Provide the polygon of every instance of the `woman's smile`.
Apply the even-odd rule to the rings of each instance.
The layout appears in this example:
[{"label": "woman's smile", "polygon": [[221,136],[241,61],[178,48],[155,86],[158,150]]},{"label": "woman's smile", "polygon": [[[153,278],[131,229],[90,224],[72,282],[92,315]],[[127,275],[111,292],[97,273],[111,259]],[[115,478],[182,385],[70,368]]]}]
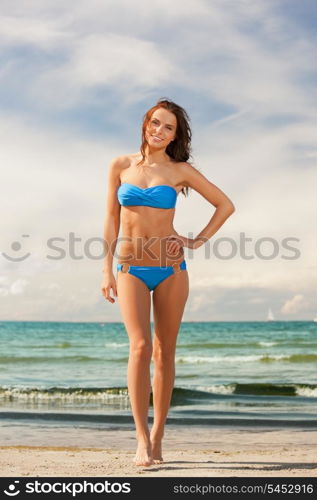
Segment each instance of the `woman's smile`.
[{"label": "woman's smile", "polygon": [[152,135],[154,141],[155,140],[156,142],[160,142],[164,140],[163,139],[158,137],[154,135]]}]

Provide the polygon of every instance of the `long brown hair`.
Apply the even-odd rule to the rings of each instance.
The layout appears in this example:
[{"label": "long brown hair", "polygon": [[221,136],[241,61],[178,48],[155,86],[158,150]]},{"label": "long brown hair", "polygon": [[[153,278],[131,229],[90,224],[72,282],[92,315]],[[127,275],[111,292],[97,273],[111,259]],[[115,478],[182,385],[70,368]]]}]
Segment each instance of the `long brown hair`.
[{"label": "long brown hair", "polygon": [[[190,119],[187,113],[183,108],[172,101],[165,98],[160,98],[155,105],[146,112],[143,118],[142,131],[142,143],[140,149],[143,158],[136,164],[138,165],[144,162],[145,158],[145,148],[147,144],[145,136],[145,131],[154,111],[160,108],[163,108],[173,113],[177,119],[176,138],[167,146],[166,151],[170,158],[177,162],[187,162],[191,157],[191,140],[192,134],[190,126]],[[188,195],[189,187],[183,187],[182,192],[185,196]]]}]

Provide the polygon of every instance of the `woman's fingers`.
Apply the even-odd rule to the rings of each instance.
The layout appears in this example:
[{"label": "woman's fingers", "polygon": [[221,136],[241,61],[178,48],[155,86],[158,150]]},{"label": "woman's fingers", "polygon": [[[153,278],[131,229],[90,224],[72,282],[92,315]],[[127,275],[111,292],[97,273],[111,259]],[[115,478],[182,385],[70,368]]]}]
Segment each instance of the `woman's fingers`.
[{"label": "woman's fingers", "polygon": [[114,301],[113,297],[111,297],[110,292],[110,288],[111,287],[107,288],[106,293],[106,298],[109,302],[113,303]]},{"label": "woman's fingers", "polygon": [[171,238],[167,246],[167,252],[170,254],[177,254],[179,251],[183,246],[182,241],[175,238]]},{"label": "woman's fingers", "polygon": [[181,248],[186,245],[185,244],[183,238],[177,235],[171,235],[168,239],[167,243],[168,247],[169,250],[175,252],[175,251],[178,252],[180,248]]},{"label": "woman's fingers", "polygon": [[114,299],[111,295],[111,289],[115,290],[114,291],[114,295],[117,296],[117,292],[116,288],[112,286],[107,286],[109,287],[102,287],[102,293],[106,300],[107,300],[112,303],[116,302],[115,301]]}]

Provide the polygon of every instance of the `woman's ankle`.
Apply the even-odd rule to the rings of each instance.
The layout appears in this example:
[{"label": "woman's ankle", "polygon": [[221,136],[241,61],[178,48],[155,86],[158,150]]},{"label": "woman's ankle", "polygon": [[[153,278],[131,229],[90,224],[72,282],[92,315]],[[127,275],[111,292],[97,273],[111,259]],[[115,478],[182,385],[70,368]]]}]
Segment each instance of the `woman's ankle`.
[{"label": "woman's ankle", "polygon": [[151,442],[157,442],[162,441],[164,434],[164,430],[151,430],[150,436],[151,438]]},{"label": "woman's ankle", "polygon": [[136,434],[136,438],[139,444],[149,445],[151,443],[150,434],[149,432],[137,432]]}]

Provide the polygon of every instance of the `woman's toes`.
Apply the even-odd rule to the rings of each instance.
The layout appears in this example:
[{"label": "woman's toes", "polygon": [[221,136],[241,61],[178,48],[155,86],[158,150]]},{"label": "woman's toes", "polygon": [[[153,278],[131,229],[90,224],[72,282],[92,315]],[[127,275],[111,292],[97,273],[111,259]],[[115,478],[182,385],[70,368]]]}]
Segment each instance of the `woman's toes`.
[{"label": "woman's toes", "polygon": [[154,462],[152,458],[136,457],[134,457],[133,462],[138,466],[144,466],[146,467],[154,464]]},{"label": "woman's toes", "polygon": [[138,466],[149,466],[153,464],[153,460],[151,446],[145,446],[139,445],[134,458],[133,457],[133,462]]}]

